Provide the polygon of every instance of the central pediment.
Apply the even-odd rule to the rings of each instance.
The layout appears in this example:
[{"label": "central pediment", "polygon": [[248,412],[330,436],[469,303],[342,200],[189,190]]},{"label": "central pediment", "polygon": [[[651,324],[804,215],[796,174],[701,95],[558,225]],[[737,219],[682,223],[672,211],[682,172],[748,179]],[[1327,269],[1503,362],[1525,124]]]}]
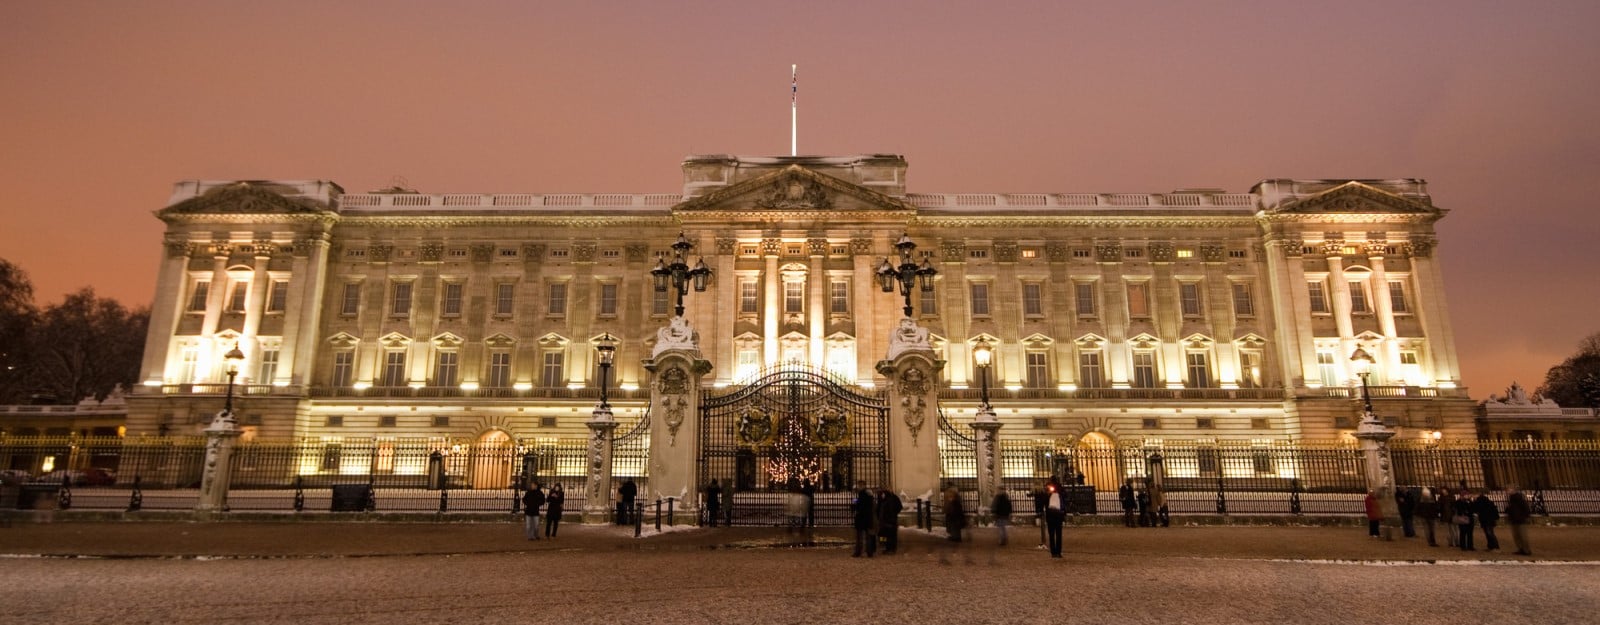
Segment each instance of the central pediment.
[{"label": "central pediment", "polygon": [[729,211],[745,212],[758,211],[839,211],[902,211],[915,212],[915,207],[903,200],[860,185],[818,172],[798,164],[792,164],[780,169],[724,187],[687,200],[674,207],[674,211],[692,211],[696,212]]}]

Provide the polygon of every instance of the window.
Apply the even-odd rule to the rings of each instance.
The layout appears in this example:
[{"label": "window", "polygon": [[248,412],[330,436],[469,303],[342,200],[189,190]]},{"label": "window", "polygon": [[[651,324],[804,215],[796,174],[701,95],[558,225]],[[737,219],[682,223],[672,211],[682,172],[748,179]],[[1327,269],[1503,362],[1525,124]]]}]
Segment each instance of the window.
[{"label": "window", "polygon": [[541,416],[539,419],[539,427],[546,428],[550,428],[557,427],[557,417],[553,416]]},{"label": "window", "polygon": [[621,258],[621,250],[613,248],[609,249],[602,250],[601,255],[604,258]]},{"label": "window", "polygon": [[830,254],[838,256],[847,255],[849,252],[849,246],[846,244],[832,244],[830,247]]},{"label": "window", "polygon": [[261,350],[258,361],[258,375],[255,381],[258,384],[271,384],[276,377],[279,360],[280,351],[276,348],[265,348]]},{"label": "window", "polygon": [[1271,474],[1276,473],[1271,450],[1265,443],[1258,442],[1252,446],[1251,450],[1252,468],[1255,473],[1260,474]]},{"label": "window", "polygon": [[1391,305],[1391,311],[1395,314],[1409,314],[1409,308],[1407,302],[1405,291],[1405,284],[1401,281],[1389,281],[1388,286]]},{"label": "window", "polygon": [[1244,250],[1228,250],[1228,257],[1236,259],[1243,259],[1248,258],[1248,253]]},{"label": "window", "polygon": [[759,298],[758,283],[753,280],[743,280],[739,282],[740,296],[740,313],[745,314],[758,314],[760,305]]},{"label": "window", "polygon": [[788,281],[784,283],[784,313],[800,313],[804,311],[804,291],[805,283],[802,281]]},{"label": "window", "polygon": [[441,315],[449,317],[460,316],[462,309],[463,285],[460,283],[445,283],[444,285],[441,309]]},{"label": "window", "polygon": [[664,316],[668,314],[669,304],[668,291],[656,291],[652,288],[650,291],[652,295],[651,312],[652,316]]},{"label": "window", "polygon": [[1155,360],[1154,351],[1136,351],[1132,353],[1133,372],[1132,387],[1137,388],[1156,388]]},{"label": "window", "polygon": [[1253,351],[1240,351],[1240,384],[1242,388],[1252,389],[1261,387],[1261,353]]},{"label": "window", "polygon": [[459,352],[451,351],[442,351],[437,354],[434,384],[436,386],[452,387],[457,385],[458,362]]},{"label": "window", "polygon": [[1035,259],[1039,257],[1039,250],[1036,248],[1024,248],[1019,251],[1022,259]]},{"label": "window", "polygon": [[1423,378],[1417,351],[1399,351],[1399,368],[1401,377],[1407,385],[1421,385]]},{"label": "window", "polygon": [[515,283],[506,282],[496,283],[495,298],[495,305],[494,314],[497,316],[509,316],[514,313],[515,305]]},{"label": "window", "polygon": [[1371,311],[1368,305],[1368,300],[1364,281],[1349,281],[1349,287],[1352,313],[1370,313]]},{"label": "window", "polygon": [[503,351],[498,351],[490,353],[490,362],[488,372],[488,386],[496,388],[504,388],[510,386],[511,353]]},{"label": "window", "polygon": [[565,385],[564,366],[564,353],[560,351],[546,351],[543,355],[543,365],[541,375],[541,385],[550,388],[561,387]]},{"label": "window", "polygon": [[1196,429],[1214,429],[1215,425],[1214,418],[1208,417],[1196,417]]},{"label": "window", "polygon": [[518,255],[518,250],[513,248],[503,248],[497,250],[497,255],[502,258],[516,258]]},{"label": "window", "polygon": [[358,314],[359,310],[361,283],[346,283],[343,287],[341,299],[340,315],[351,316]]},{"label": "window", "polygon": [[324,447],[321,468],[322,471],[338,471],[340,465],[341,451],[339,444],[326,444]]},{"label": "window", "polygon": [[1125,258],[1143,258],[1145,250],[1142,248],[1130,248],[1125,249]]},{"label": "window", "polygon": [[830,282],[830,313],[837,314],[849,314],[849,282],[841,280],[835,280]]},{"label": "window", "polygon": [[1042,285],[1038,283],[1026,283],[1022,285],[1023,305],[1023,311],[1025,316],[1032,317],[1043,317],[1042,289]]},{"label": "window", "polygon": [[758,244],[741,244],[739,254],[746,256],[754,256],[758,255]]},{"label": "window", "polygon": [[618,285],[614,283],[604,283],[600,285],[599,302],[599,314],[603,316],[615,316],[617,313],[617,297]]},{"label": "window", "polygon": [[1338,367],[1334,352],[1330,351],[1319,350],[1316,354],[1319,374],[1321,384],[1325,387],[1332,387],[1338,385]]},{"label": "window", "polygon": [[431,426],[436,428],[449,427],[451,424],[449,416],[436,415],[431,418]]},{"label": "window", "polygon": [[1310,309],[1312,313],[1328,314],[1329,310],[1323,282],[1317,281],[1313,282],[1308,282],[1308,292],[1310,303]]},{"label": "window", "polygon": [[179,383],[193,383],[198,372],[199,350],[197,346],[190,345],[183,348],[181,355],[179,378]]},{"label": "window", "polygon": [[971,303],[971,314],[975,317],[986,317],[990,315],[989,296],[989,285],[985,283],[973,283],[970,285]]},{"label": "window", "polygon": [[283,281],[279,280],[271,283],[266,309],[268,313],[285,311],[289,284],[288,281]]},{"label": "window", "polygon": [[343,415],[327,415],[325,421],[325,427],[343,427]]},{"label": "window", "polygon": [[785,255],[790,256],[801,256],[804,252],[804,248],[803,244],[795,243],[785,245]]},{"label": "window", "polygon": [[346,387],[351,386],[353,379],[353,372],[354,352],[349,350],[335,352],[331,384],[335,387]]},{"label": "window", "polygon": [[1094,283],[1081,282],[1074,285],[1077,315],[1081,317],[1092,317],[1096,315],[1096,303]]},{"label": "window", "polygon": [[1079,375],[1078,386],[1084,388],[1102,388],[1104,384],[1101,353],[1097,351],[1086,351],[1079,354]]},{"label": "window", "polygon": [[1203,352],[1190,352],[1186,354],[1187,364],[1187,378],[1186,383],[1189,388],[1208,388],[1211,380],[1207,354]]},{"label": "window", "polygon": [[1145,318],[1150,317],[1148,295],[1148,285],[1144,283],[1129,283],[1127,287],[1128,305],[1129,316],[1135,318]]},{"label": "window", "polygon": [[248,282],[242,280],[233,282],[227,308],[228,312],[241,313],[245,311],[249,286]]},{"label": "window", "polygon": [[407,382],[405,369],[406,361],[406,355],[404,351],[387,351],[385,355],[385,363],[382,380],[382,385],[391,387],[404,386]]},{"label": "window", "polygon": [[1236,283],[1232,284],[1233,302],[1236,316],[1241,317],[1249,317],[1254,316],[1253,307],[1253,299],[1251,289],[1251,285],[1246,283]]},{"label": "window", "polygon": [[1201,316],[1201,301],[1200,297],[1199,284],[1195,283],[1180,283],[1180,307],[1183,316],[1190,317],[1196,317]]},{"label": "window", "polygon": [[969,252],[969,258],[976,259],[984,259],[989,257],[989,250],[985,249],[971,249]]},{"label": "window", "polygon": [[379,427],[397,427],[397,415],[381,415],[379,418]]},{"label": "window", "polygon": [[548,315],[560,316],[565,314],[567,295],[567,285],[563,283],[557,283],[549,285],[548,300]]},{"label": "window", "polygon": [[1042,351],[1030,351],[1026,353],[1025,384],[1028,388],[1047,388],[1050,383],[1047,354]]},{"label": "window", "polygon": [[1072,257],[1077,258],[1088,258],[1092,257],[1092,251],[1087,248],[1074,248],[1072,251]]},{"label": "window", "polygon": [[738,379],[744,379],[754,375],[760,370],[760,355],[758,350],[749,348],[738,349],[737,356],[736,372],[735,377]]},{"label": "window", "polygon": [[398,282],[393,285],[391,304],[391,314],[395,316],[405,316],[409,314],[411,308],[412,288],[412,284],[408,282]]},{"label": "window", "polygon": [[927,290],[925,291],[920,291],[920,305],[921,315],[926,316],[938,315],[937,299],[935,290]]},{"label": "window", "polygon": [[189,312],[202,312],[206,310],[209,294],[210,280],[198,280],[193,283],[187,309]]},{"label": "window", "polygon": [[1180,248],[1176,250],[1176,257],[1180,259],[1191,259],[1194,255],[1194,250],[1191,248]]}]

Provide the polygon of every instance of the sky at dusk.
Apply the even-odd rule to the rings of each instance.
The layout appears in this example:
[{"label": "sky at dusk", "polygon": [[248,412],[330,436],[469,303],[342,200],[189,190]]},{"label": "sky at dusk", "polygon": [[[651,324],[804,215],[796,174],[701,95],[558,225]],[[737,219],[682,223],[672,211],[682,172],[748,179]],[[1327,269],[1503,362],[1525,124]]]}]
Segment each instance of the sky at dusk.
[{"label": "sky at dusk", "polygon": [[150,303],[164,225],[152,216],[183,179],[330,179],[357,193],[403,181],[426,193],[677,193],[681,188],[680,161],[689,154],[784,155],[789,149],[789,65],[799,64],[801,154],[898,153],[908,158],[910,192],[1163,192],[1190,186],[1242,192],[1263,178],[1425,178],[1436,204],[1451,212],[1438,226],[1444,278],[1466,385],[1480,399],[1518,379],[1531,388],[1585,336],[1600,330],[1600,40],[1600,2],[949,2],[167,2],[14,1],[0,5],[0,255],[26,269],[43,304],[85,285],[134,305]]}]

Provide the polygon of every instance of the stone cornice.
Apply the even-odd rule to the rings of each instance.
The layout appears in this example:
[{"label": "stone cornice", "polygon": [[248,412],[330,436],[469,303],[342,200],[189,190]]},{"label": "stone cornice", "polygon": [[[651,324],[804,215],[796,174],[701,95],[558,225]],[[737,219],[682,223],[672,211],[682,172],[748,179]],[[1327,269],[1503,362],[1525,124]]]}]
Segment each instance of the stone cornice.
[{"label": "stone cornice", "polygon": [[286,222],[330,225],[341,221],[341,216],[331,212],[309,213],[170,213],[157,210],[154,214],[160,219],[170,225],[250,224],[281,224]]},{"label": "stone cornice", "polygon": [[[827,189],[879,207],[881,211],[890,211],[915,213],[918,209],[905,201],[820,173],[795,164],[773,172],[709,192],[705,195],[689,199],[673,207],[674,213],[715,209],[718,204],[731,201],[746,195],[761,196],[762,192],[785,180],[794,179],[816,184]],[[818,212],[833,214],[831,209],[820,208],[813,210],[802,210],[797,212]],[[768,209],[773,212],[791,212],[787,209]],[[739,213],[754,212],[742,208],[735,210]],[[728,214],[722,211],[716,211],[720,214]]]},{"label": "stone cornice", "polygon": [[1279,223],[1328,224],[1431,224],[1439,220],[1444,215],[1440,213],[1337,213],[1315,214],[1293,213],[1261,213],[1255,218],[1264,224]]},{"label": "stone cornice", "polygon": [[1146,215],[1134,216],[1071,216],[999,215],[995,214],[975,215],[923,215],[914,217],[911,224],[923,226],[950,227],[1002,227],[1025,228],[1059,227],[1118,228],[1167,228],[1171,227],[1188,228],[1253,228],[1257,225],[1254,215],[1215,216]]},{"label": "stone cornice", "polygon": [[340,227],[421,228],[495,226],[546,226],[587,228],[617,226],[671,226],[677,223],[670,215],[660,213],[648,215],[529,215],[408,215],[404,216],[388,215],[380,216],[366,215],[342,217],[339,222]]}]

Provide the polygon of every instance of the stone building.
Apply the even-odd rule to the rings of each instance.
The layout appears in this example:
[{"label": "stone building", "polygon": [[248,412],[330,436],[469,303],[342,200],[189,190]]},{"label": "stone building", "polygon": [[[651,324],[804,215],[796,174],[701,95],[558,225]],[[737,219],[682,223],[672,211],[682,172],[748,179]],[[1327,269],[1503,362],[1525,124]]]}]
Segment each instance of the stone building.
[{"label": "stone building", "polygon": [[907,160],[894,154],[835,157],[692,156],[682,163],[682,192],[653,194],[425,194],[399,188],[355,195],[328,181],[185,181],[156,215],[167,224],[140,388],[129,397],[128,434],[197,433],[223,404],[226,351],[240,348],[238,414],[247,438],[389,438],[513,445],[584,437],[600,384],[594,343],[607,334],[618,342],[609,391],[620,423],[637,422],[649,409],[651,374],[644,364],[673,312],[673,293],[653,290],[651,270],[672,257],[680,233],[711,272],[708,289],[685,297],[686,317],[711,368],[702,381],[708,394],[739,387],[760,372],[794,362],[870,392],[887,382],[878,369],[902,314],[902,295],[883,293],[875,275],[903,236],[916,244],[912,262],[935,268],[931,290],[911,292],[914,317],[937,355],[938,410],[949,423],[971,423],[982,394],[972,348],[981,341],[995,346],[987,387],[1005,439],[1049,441],[1070,447],[1195,443],[1263,446],[1349,436],[1360,416],[1359,384],[1349,356],[1360,346],[1377,360],[1370,382],[1377,413],[1406,436],[1473,437],[1475,408],[1463,387],[1435,251],[1435,222],[1442,217],[1421,180],[1264,180],[1243,194],[1196,188],[1164,193],[939,194],[909,192]]}]

